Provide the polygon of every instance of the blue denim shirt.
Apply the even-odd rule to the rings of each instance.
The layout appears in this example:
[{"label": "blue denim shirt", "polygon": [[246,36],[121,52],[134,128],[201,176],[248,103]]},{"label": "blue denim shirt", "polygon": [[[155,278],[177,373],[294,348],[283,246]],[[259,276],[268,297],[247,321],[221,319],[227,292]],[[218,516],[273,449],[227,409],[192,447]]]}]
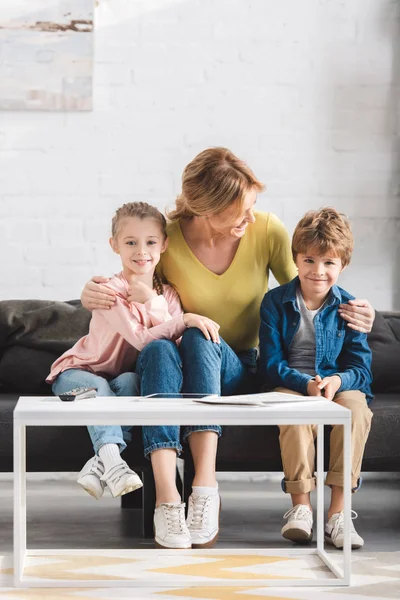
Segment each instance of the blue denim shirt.
[{"label": "blue denim shirt", "polygon": [[[346,322],[338,315],[338,306],[355,298],[340,287],[334,285],[331,289],[324,308],[314,317],[316,346],[315,371],[322,378],[336,374],[340,376],[342,383],[338,391],[358,390],[366,394],[368,404],[373,399],[370,386],[372,381],[371,364],[371,353],[367,341],[367,335],[356,331],[346,326]],[[289,348],[300,323],[300,313],[296,300],[296,291],[299,281],[297,277],[290,282],[270,291],[265,295],[261,305],[260,352],[259,368],[262,381],[272,387],[285,387],[307,396],[307,384],[313,377],[288,366]]]}]

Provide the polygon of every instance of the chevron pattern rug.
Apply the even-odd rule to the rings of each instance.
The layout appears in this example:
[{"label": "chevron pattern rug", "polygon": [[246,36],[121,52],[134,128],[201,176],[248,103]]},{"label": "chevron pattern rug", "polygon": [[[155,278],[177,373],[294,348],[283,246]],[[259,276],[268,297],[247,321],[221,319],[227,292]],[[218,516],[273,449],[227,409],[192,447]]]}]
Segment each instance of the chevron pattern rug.
[{"label": "chevron pattern rug", "polygon": [[[275,588],[262,586],[266,580],[285,578],[317,578],[333,576],[315,555],[284,556],[274,555],[260,551],[227,552],[182,551],[150,554],[127,551],[116,552],[104,550],[85,554],[64,554],[28,557],[26,561],[25,576],[43,579],[67,580],[77,582],[87,579],[98,581],[144,579],[154,582],[154,587],[124,588],[42,588],[14,589],[12,581],[12,556],[0,556],[0,600],[103,600],[137,598],[144,600],[258,600],[262,599],[277,600],[343,600],[400,599],[400,552],[357,552],[352,555],[352,584],[350,588],[340,587],[313,587],[305,588],[297,587]],[[254,585],[250,587],[235,586],[235,580],[244,578],[254,579]],[[214,587],[206,582],[217,579],[230,582],[229,587]],[[204,585],[191,587],[191,580],[204,580]],[[173,587],[178,577],[185,584]],[[337,552],[334,560],[340,564],[341,554]]]}]

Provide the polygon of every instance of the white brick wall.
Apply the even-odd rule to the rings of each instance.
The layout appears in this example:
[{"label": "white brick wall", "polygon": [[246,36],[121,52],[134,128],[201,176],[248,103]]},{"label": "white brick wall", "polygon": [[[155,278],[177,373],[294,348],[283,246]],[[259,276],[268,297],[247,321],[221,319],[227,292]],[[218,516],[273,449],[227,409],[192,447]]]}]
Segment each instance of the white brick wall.
[{"label": "white brick wall", "polygon": [[357,242],[353,263],[342,276],[342,285],[360,297],[368,297],[378,309],[400,309],[400,258],[399,155],[396,151],[398,126],[400,33],[393,0],[223,0],[101,0],[96,15],[94,112],[90,113],[0,113],[0,297],[69,299],[78,297],[86,280],[93,274],[110,274],[119,268],[118,260],[108,247],[109,224],[114,210],[126,200],[146,200],[162,208],[172,203],[178,191],[182,168],[199,151],[211,145],[226,145],[250,164],[257,176],[267,183],[268,191],[259,198],[259,207],[277,213],[291,232],[298,218],[308,209],[331,204],[351,216]]}]

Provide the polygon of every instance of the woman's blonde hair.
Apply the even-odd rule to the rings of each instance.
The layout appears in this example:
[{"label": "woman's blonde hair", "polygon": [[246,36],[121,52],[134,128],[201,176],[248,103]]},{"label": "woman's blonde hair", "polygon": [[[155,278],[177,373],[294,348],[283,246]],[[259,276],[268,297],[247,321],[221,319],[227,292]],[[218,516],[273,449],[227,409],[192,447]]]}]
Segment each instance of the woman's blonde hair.
[{"label": "woman's blonde hair", "polygon": [[349,265],[354,245],[354,241],[349,222],[345,216],[333,208],[327,207],[316,211],[310,211],[306,213],[296,226],[292,239],[292,251],[294,261],[298,254],[306,254],[312,249],[316,251],[320,257],[332,253],[341,259],[343,267]]},{"label": "woman's blonde hair", "polygon": [[204,150],[193,159],[185,168],[182,177],[182,191],[176,200],[175,209],[167,213],[168,218],[173,221],[182,218],[187,218],[195,216],[203,216],[219,213],[236,204],[239,212],[245,195],[249,190],[254,188],[259,192],[263,191],[264,186],[255,176],[249,167],[226,148],[217,147]]},{"label": "woman's blonde hair", "polygon": [[[144,202],[135,202],[133,203],[126,203],[117,210],[112,220],[111,230],[112,236],[115,240],[119,232],[121,222],[124,218],[135,217],[142,220],[147,219],[153,219],[159,224],[164,240],[167,238],[166,224],[166,219],[158,209]],[[159,274],[155,270],[153,278],[153,285],[158,295],[163,295],[163,281]]]}]

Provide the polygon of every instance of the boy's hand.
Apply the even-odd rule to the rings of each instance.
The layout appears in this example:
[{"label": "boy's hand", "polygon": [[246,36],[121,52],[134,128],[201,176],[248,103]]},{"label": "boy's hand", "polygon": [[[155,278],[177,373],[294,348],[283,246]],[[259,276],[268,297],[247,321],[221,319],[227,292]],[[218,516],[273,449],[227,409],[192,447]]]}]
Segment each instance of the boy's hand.
[{"label": "boy's hand", "polygon": [[96,276],[86,283],[81,295],[81,300],[82,306],[88,310],[110,308],[114,305],[116,296],[115,292],[108,287],[100,285],[109,281],[109,277]]},{"label": "boy's hand", "polygon": [[321,381],[317,384],[322,394],[322,389],[324,395],[327,400],[333,400],[334,397],[341,385],[341,378],[337,375],[333,375],[335,376],[326,377]]},{"label": "boy's hand", "polygon": [[220,343],[219,333],[218,332],[220,328],[219,324],[206,317],[200,315],[189,313],[185,313],[183,317],[185,325],[189,328],[196,327],[201,330],[207,340],[211,340],[215,343]]},{"label": "boy's hand", "polygon": [[307,394],[310,396],[322,396],[321,389],[318,387],[321,382],[322,381],[320,376],[316,375],[315,379],[313,379],[308,382],[307,389]]},{"label": "boy's hand", "polygon": [[137,302],[143,304],[157,296],[157,292],[149,287],[148,285],[141,281],[132,277],[129,282],[130,284],[128,290],[128,302]]}]

